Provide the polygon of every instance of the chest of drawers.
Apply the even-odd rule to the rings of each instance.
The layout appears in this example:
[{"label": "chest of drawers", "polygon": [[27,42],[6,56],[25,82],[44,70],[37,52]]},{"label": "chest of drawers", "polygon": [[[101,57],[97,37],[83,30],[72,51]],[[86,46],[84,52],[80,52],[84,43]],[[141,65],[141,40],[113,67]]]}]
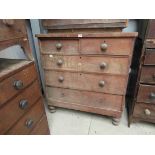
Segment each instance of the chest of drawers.
[{"label": "chest of drawers", "polygon": [[155,123],[155,30],[154,26],[155,24],[155,20],[149,20],[145,31],[146,31],[142,50],[141,59],[140,63],[138,67],[139,69],[135,91],[134,95],[133,100],[129,109],[129,124],[130,126],[131,122],[139,121],[143,121]]},{"label": "chest of drawers", "polygon": [[0,59],[0,134],[11,134],[15,135],[15,134],[19,135],[38,134],[49,134],[49,132],[48,125],[44,108],[43,103],[42,97],[40,89],[37,75],[34,63],[33,61],[19,60],[14,60]]},{"label": "chest of drawers", "polygon": [[44,71],[45,82],[46,88],[46,96],[48,101],[49,109],[53,110],[55,106],[56,107],[60,107],[105,115],[109,116],[113,118],[113,124],[118,125],[123,109],[124,103],[124,99],[126,92],[126,88],[128,79],[128,75],[132,53],[134,45],[134,41],[138,33],[128,33],[116,32],[110,33],[84,33],[80,34],[76,33],[61,33],[41,34],[37,35],[39,42],[42,66]]}]

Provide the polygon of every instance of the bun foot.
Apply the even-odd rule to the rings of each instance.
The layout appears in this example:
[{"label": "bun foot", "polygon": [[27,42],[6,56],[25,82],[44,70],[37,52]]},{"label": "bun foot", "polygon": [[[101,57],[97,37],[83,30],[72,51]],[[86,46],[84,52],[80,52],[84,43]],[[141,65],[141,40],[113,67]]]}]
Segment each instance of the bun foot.
[{"label": "bun foot", "polygon": [[112,118],[112,124],[116,126],[118,126],[120,122],[120,118]]},{"label": "bun foot", "polygon": [[56,108],[52,106],[48,106],[50,113],[55,113],[56,112]]}]

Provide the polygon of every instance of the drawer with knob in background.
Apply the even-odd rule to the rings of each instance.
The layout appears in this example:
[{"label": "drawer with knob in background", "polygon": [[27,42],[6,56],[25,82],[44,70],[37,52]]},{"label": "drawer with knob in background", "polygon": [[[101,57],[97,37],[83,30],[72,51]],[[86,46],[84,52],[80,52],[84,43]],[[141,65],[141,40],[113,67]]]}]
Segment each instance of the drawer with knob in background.
[{"label": "drawer with knob in background", "polygon": [[145,65],[155,65],[155,49],[146,49],[145,51],[144,64]]},{"label": "drawer with knob in background", "polygon": [[[34,66],[34,63],[33,65],[31,61],[31,65],[30,63],[26,68],[26,64],[24,67],[20,67],[18,72],[13,74],[14,75],[9,74],[9,77],[3,80],[0,79],[0,106],[1,106],[10,99],[14,96],[21,92],[22,91],[29,85],[37,78],[36,70]],[[2,71],[2,72],[6,72],[4,71],[6,70]],[[18,69],[16,68],[15,68],[16,70]],[[3,76],[2,77],[3,79]]]},{"label": "drawer with knob in background", "polygon": [[99,74],[101,75],[92,74],[78,73],[72,72],[56,71],[46,70],[45,73],[45,84],[48,86],[58,87],[72,89],[85,90],[90,91],[107,93],[121,95],[125,95],[126,87],[127,76],[115,76],[107,75]]},{"label": "drawer with knob in background", "polygon": [[107,73],[112,74],[127,75],[128,73],[129,58],[124,56],[125,57],[121,56],[91,56],[85,55],[73,56],[47,55],[42,55],[41,60],[42,58],[42,65],[45,70],[61,70],[77,72],[94,73]]},{"label": "drawer with knob in background", "polygon": [[14,98],[2,107],[0,109],[0,134],[4,134],[18,119],[28,111],[31,107],[41,96],[41,94],[38,81],[36,80],[37,81],[33,82],[31,86],[30,86],[22,92],[16,97]]},{"label": "drawer with knob in background", "polygon": [[134,109],[133,113],[133,117],[141,120],[142,119],[147,121],[154,122],[155,124],[155,105],[144,103],[140,102],[142,103],[136,103]]},{"label": "drawer with knob in background", "polygon": [[142,66],[140,78],[140,82],[146,84],[151,84],[155,85],[155,66]]},{"label": "drawer with knob in background", "polygon": [[41,99],[35,103],[31,109],[16,123],[6,134],[11,135],[25,135],[30,134],[33,129],[37,124],[41,118],[44,114],[45,113],[44,108],[42,101],[42,99]]},{"label": "drawer with knob in background", "polygon": [[151,85],[148,85],[140,84],[137,96],[137,102],[139,102],[150,103],[155,104],[155,86]]}]

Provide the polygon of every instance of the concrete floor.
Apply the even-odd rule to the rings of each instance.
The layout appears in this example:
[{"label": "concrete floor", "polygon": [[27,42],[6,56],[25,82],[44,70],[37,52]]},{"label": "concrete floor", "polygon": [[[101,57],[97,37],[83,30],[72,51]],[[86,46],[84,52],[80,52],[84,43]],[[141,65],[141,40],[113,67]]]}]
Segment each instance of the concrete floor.
[{"label": "concrete floor", "polygon": [[82,112],[79,111],[57,108],[57,111],[54,113],[50,113],[47,109],[47,116],[51,134],[56,135],[88,135],[86,134],[95,135],[93,134],[100,135],[110,135],[108,134],[117,135],[151,135],[155,134],[155,125],[150,123],[144,123],[142,122],[132,123],[130,129],[127,125],[127,115],[125,109],[122,117],[121,122],[119,126],[116,126],[112,125],[111,120],[109,117]]}]

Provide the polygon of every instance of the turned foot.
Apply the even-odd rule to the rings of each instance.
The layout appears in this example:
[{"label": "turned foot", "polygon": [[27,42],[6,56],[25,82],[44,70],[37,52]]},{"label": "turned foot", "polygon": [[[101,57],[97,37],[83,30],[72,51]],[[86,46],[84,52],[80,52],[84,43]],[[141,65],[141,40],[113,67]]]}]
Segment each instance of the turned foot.
[{"label": "turned foot", "polygon": [[55,113],[56,112],[56,108],[52,106],[48,106],[49,110],[51,113]]},{"label": "turned foot", "polygon": [[120,122],[120,118],[112,118],[112,124],[116,126],[118,126]]}]

